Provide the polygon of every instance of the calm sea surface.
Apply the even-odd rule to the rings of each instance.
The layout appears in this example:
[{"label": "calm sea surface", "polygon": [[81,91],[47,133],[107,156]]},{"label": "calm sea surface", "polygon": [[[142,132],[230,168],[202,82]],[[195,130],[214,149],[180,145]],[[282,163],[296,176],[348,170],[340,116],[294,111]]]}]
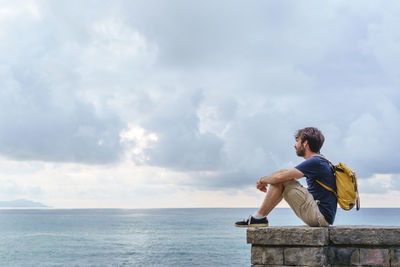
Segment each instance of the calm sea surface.
[{"label": "calm sea surface", "polygon": [[[60,210],[50,209],[38,210],[0,210],[0,266],[194,266],[250,266],[250,245],[246,244],[246,230],[233,227],[234,222],[244,218],[255,211],[255,209],[220,209],[92,209]],[[338,209],[335,225],[349,224],[358,225],[389,225],[400,226],[400,209],[371,209],[363,208],[359,212],[353,211],[348,212]],[[269,215],[270,225],[303,225],[290,209],[276,209]]]}]

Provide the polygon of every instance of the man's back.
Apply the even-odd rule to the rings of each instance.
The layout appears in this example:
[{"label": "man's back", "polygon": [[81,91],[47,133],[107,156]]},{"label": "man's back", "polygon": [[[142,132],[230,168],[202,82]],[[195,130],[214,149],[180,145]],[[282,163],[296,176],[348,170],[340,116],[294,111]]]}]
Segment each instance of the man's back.
[{"label": "man's back", "polygon": [[333,224],[335,218],[337,207],[337,199],[335,195],[331,192],[320,185],[320,184],[315,181],[318,180],[332,188],[336,191],[336,186],[335,177],[330,165],[326,160],[322,158],[316,155],[306,160],[297,166],[295,168],[302,172],[306,178],[309,193],[313,195],[314,199],[319,202],[318,208],[325,218],[330,224]]}]

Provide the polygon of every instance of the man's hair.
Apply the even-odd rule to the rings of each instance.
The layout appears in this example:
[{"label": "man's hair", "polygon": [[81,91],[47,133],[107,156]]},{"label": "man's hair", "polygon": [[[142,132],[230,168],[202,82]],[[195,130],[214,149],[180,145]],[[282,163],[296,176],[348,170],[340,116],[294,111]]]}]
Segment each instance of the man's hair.
[{"label": "man's hair", "polygon": [[325,139],[321,131],[314,127],[306,127],[306,128],[298,130],[298,131],[295,136],[296,140],[299,138],[303,144],[307,139],[309,146],[310,150],[315,153],[319,153]]}]

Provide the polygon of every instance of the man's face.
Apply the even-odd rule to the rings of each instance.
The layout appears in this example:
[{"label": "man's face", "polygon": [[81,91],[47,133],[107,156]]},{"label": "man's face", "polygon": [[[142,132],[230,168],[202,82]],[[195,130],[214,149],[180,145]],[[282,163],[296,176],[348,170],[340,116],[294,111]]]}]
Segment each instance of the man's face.
[{"label": "man's face", "polygon": [[305,141],[302,145],[301,140],[302,139],[298,138],[295,140],[297,141],[294,147],[295,147],[296,152],[297,156],[302,157],[304,157],[306,149],[305,151]]}]

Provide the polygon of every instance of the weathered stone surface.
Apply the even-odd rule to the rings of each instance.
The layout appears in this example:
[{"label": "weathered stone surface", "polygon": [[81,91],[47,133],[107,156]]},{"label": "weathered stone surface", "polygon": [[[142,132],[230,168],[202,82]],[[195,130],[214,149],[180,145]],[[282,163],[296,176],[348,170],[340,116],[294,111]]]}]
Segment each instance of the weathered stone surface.
[{"label": "weathered stone surface", "polygon": [[252,264],[256,267],[267,266],[272,267],[303,266],[305,267],[316,266],[342,267],[347,266],[393,266],[400,267],[400,227],[358,226],[337,226],[325,228],[313,228],[305,226],[300,226],[296,227],[278,227],[256,228],[248,229],[247,236],[248,243],[252,243]]},{"label": "weathered stone surface", "polygon": [[[256,264],[258,265],[251,265],[251,267],[293,267],[293,265],[273,265],[265,264],[267,265],[262,265]],[[301,265],[296,265],[296,267],[309,267],[311,266]],[[314,266],[317,267],[322,267],[320,266]],[[328,266],[331,267],[333,266]],[[341,267],[343,266],[338,266]],[[343,267],[345,267],[344,265]]]},{"label": "weathered stone surface", "polygon": [[249,228],[247,231],[247,242],[250,243],[260,245],[284,245],[321,246],[328,245],[329,239],[328,228],[324,227],[293,226],[281,227],[275,227],[271,227],[257,228]]},{"label": "weathered stone surface", "polygon": [[366,266],[364,265],[371,266],[389,266],[390,262],[390,250],[388,249],[369,249],[361,248],[360,251],[360,264]]},{"label": "weathered stone surface", "polygon": [[[293,267],[293,265],[251,265],[251,267]],[[295,265],[297,266],[295,267],[311,267],[309,266]],[[319,265],[318,267],[320,267]]]},{"label": "weathered stone surface", "polygon": [[[292,267],[294,266],[282,265],[250,265],[253,267]],[[309,267],[307,266],[296,266],[299,267]]]},{"label": "weathered stone surface", "polygon": [[392,248],[391,251],[391,266],[400,266],[400,248]]},{"label": "weathered stone surface", "polygon": [[251,251],[251,263],[254,264],[261,264],[278,265],[282,265],[283,263],[283,248],[281,247],[272,247],[256,246],[252,246]]},{"label": "weathered stone surface", "polygon": [[390,227],[368,226],[336,226],[329,228],[330,241],[334,244],[339,245],[343,244],[350,245],[388,245],[386,246],[396,245],[396,246],[400,245],[400,227]]},{"label": "weathered stone surface", "polygon": [[293,265],[297,266],[301,265],[312,266],[326,266],[328,262],[327,257],[327,248],[321,247],[289,247],[284,249],[284,265]]},{"label": "weathered stone surface", "polygon": [[[266,265],[262,264],[257,264],[255,265],[251,265],[251,267],[293,267],[293,265],[274,265],[264,264]],[[305,265],[296,265],[296,267],[309,267],[311,266]],[[346,267],[344,266],[337,266],[340,267]],[[314,266],[317,267],[322,267],[320,266]],[[332,267],[334,266],[330,266],[329,265],[327,266]],[[312,267],[314,267],[313,265]]]},{"label": "weathered stone surface", "polygon": [[345,266],[358,265],[359,263],[360,256],[359,249],[357,248],[342,248],[333,247],[329,248],[329,263],[337,265],[347,265]]}]

